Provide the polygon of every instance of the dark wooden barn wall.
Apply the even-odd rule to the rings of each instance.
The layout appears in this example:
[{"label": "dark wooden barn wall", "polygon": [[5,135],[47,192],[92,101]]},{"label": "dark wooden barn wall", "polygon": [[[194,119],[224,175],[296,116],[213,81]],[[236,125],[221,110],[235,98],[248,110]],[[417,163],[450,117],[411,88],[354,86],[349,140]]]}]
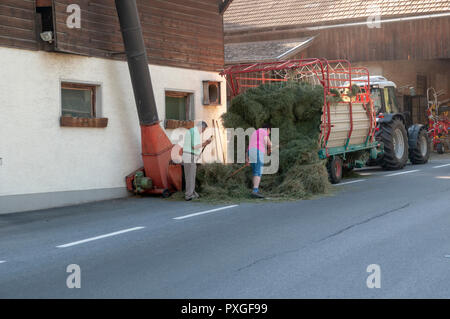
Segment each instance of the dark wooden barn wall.
[{"label": "dark wooden barn wall", "polygon": [[410,59],[419,60],[442,58],[450,58],[450,17],[437,18],[394,22],[381,24],[381,28],[371,29],[364,25],[360,26],[353,26],[316,30],[295,29],[277,30],[259,30],[252,32],[241,32],[225,33],[225,43],[236,43],[254,41],[264,41],[295,38],[315,35],[317,37],[309,48],[300,53],[297,57],[325,57],[329,59],[346,58],[354,62],[363,61],[402,60]]},{"label": "dark wooden barn wall", "polygon": [[[223,28],[222,17],[219,13],[219,4],[217,0],[137,0],[149,60],[151,64],[215,71],[223,68],[224,61],[223,44]],[[75,2],[82,8],[81,29],[69,29],[66,24],[67,15],[66,8],[74,0],[55,0],[56,37],[57,49],[61,51],[100,57],[108,57],[123,58],[123,56],[111,55],[111,53],[123,52],[123,47],[119,24],[113,0],[79,0]]]},{"label": "dark wooden barn wall", "polygon": [[38,47],[36,39],[35,18],[35,0],[0,0],[0,46],[14,47],[26,49],[37,50]]},{"label": "dark wooden barn wall", "polygon": [[341,58],[346,58],[352,61],[409,60],[407,59],[420,60],[444,58],[450,58],[450,17],[444,18],[426,19],[382,24],[382,28],[378,28],[370,29],[366,26],[362,26],[322,30],[312,46],[307,49],[303,54],[307,57],[326,57],[330,59]]}]

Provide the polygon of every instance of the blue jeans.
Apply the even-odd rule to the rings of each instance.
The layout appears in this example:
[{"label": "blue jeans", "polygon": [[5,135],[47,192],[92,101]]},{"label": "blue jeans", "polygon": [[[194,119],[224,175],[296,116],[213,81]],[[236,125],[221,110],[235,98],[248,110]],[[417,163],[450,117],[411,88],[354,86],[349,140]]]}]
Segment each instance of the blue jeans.
[{"label": "blue jeans", "polygon": [[256,148],[251,148],[249,151],[249,158],[252,168],[253,172],[253,176],[262,176],[262,172],[264,164],[264,153],[260,150]]}]

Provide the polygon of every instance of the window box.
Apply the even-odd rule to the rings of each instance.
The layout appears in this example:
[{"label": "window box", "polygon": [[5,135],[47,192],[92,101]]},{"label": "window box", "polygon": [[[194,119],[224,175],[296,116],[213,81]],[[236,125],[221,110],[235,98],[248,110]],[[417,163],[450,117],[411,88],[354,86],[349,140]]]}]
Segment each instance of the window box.
[{"label": "window box", "polygon": [[194,121],[184,121],[180,120],[166,119],[165,122],[165,128],[167,129],[171,129],[184,128],[189,129],[194,127]]},{"label": "window box", "polygon": [[103,128],[107,127],[108,122],[108,118],[84,118],[65,116],[61,116],[60,121],[60,125],[63,127],[84,127],[99,128]]}]

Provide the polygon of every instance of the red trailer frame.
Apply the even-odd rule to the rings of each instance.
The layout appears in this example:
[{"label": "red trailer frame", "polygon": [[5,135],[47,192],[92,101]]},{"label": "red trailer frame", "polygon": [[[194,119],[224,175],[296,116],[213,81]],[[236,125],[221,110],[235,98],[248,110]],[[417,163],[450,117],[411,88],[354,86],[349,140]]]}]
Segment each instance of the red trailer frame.
[{"label": "red trailer frame", "polygon": [[[352,67],[348,60],[330,60],[313,58],[311,59],[306,59],[282,61],[248,64],[244,64],[232,66],[221,72],[221,75],[226,77],[228,86],[232,98],[252,87],[257,87],[262,84],[295,81],[299,82],[304,81],[314,85],[322,85],[324,94],[324,100],[320,140],[320,146],[324,149],[325,157],[340,153],[345,153],[356,149],[349,150],[349,142],[352,136],[353,130],[353,124],[352,103],[363,103],[369,115],[370,123],[369,131],[364,148],[370,147],[375,140],[376,122],[376,118],[373,106],[373,102],[370,96],[370,76],[367,68],[359,67]],[[331,155],[327,146],[332,127],[330,116],[330,104],[327,97],[333,96],[332,89],[339,91],[344,101],[338,103],[348,103],[350,108],[350,129],[346,145],[344,150],[336,150]],[[359,92],[354,97],[350,94],[355,83],[359,88]]]}]

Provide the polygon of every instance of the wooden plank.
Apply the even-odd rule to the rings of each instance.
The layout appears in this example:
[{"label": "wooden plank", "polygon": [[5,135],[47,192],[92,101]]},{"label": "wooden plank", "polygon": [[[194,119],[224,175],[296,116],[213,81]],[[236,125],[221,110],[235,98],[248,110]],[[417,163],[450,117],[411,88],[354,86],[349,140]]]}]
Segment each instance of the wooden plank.
[{"label": "wooden plank", "polygon": [[60,126],[65,127],[82,127],[99,128],[103,128],[107,127],[108,123],[108,118],[77,118],[66,116],[61,116],[60,121]]},{"label": "wooden plank", "polygon": [[[172,1],[146,0],[138,0],[144,39],[147,49],[150,63],[206,70],[217,70],[223,68],[223,33],[222,18],[218,13],[218,5],[215,1],[207,0]],[[113,0],[80,0],[79,4],[82,11],[82,29],[69,29],[66,25],[67,14],[66,7],[72,0],[55,0],[56,39],[57,50],[66,52],[105,57],[112,57],[123,60],[124,56],[111,56],[115,52],[124,52],[122,38]],[[204,18],[208,15],[209,19]]]},{"label": "wooden plank", "polygon": [[37,50],[37,44],[35,40],[28,40],[16,38],[12,38],[7,36],[4,36],[0,34],[0,46],[16,48],[28,49],[31,50]]},{"label": "wooden plank", "polygon": [[36,34],[33,32],[29,30],[1,25],[0,26],[0,35],[7,37],[19,39],[21,40],[36,41]]},{"label": "wooden plank", "polygon": [[320,30],[316,34],[317,36],[312,46],[302,52],[310,57],[345,58],[349,59],[354,62],[361,61],[404,60],[409,58],[417,60],[438,59],[445,59],[450,57],[450,34],[448,31],[450,27],[450,18],[440,18],[398,22],[384,24],[382,28],[378,29],[370,29],[365,26],[360,26]]},{"label": "wooden plank", "polygon": [[162,0],[168,3],[172,3],[176,4],[183,5],[201,10],[209,13],[214,12],[218,12],[219,8],[219,4],[217,0]]},{"label": "wooden plank", "polygon": [[51,7],[52,5],[52,0],[36,0],[36,7]]},{"label": "wooden plank", "polygon": [[34,1],[23,0],[17,1],[5,0],[1,0],[0,7],[0,46],[13,47],[18,48],[35,50],[38,48],[36,36],[36,33]]},{"label": "wooden plank", "polygon": [[32,31],[33,31],[35,27],[35,23],[34,20],[19,19],[14,17],[4,16],[0,16],[1,25],[16,28]]},{"label": "wooden plank", "polygon": [[35,10],[35,0],[1,0],[1,5],[15,8],[28,10],[33,11]]},{"label": "wooden plank", "polygon": [[[223,37],[221,36],[221,32],[203,32],[200,30],[190,30],[181,24],[175,27],[168,27],[162,26],[156,22],[148,23],[143,20],[142,24],[144,37],[155,35],[167,41],[166,37],[172,39],[169,41],[182,42],[192,40],[202,45],[214,47],[218,48],[223,46]],[[83,17],[82,28],[77,30],[67,28],[66,23],[66,16],[59,14],[56,20],[59,31],[82,35],[89,31],[97,33],[109,38],[114,38],[116,42],[121,42],[121,35],[117,26],[106,25]]]},{"label": "wooden plank", "polygon": [[170,2],[165,0],[150,0],[152,1],[144,0],[137,0],[139,9],[143,12],[150,10],[162,10],[168,12],[175,12],[181,15],[187,16],[198,19],[210,19],[214,22],[213,17],[221,17],[218,10],[216,6],[215,10],[209,9],[211,10],[205,11],[200,9],[197,4],[192,7],[186,5],[181,3]]},{"label": "wooden plank", "polygon": [[2,16],[26,20],[30,20],[34,19],[35,13],[34,11],[15,7],[7,6],[0,3],[0,16]]},{"label": "wooden plank", "polygon": [[[185,39],[176,38],[171,42],[169,38],[162,35],[152,33],[143,39],[149,52],[155,49],[164,50],[168,50],[192,55],[212,57],[219,59],[223,59],[223,46],[209,46],[203,45],[197,41],[189,41]],[[100,46],[102,42],[102,49],[117,52],[123,51],[123,44],[120,37],[111,34],[107,35],[103,35],[102,33],[89,32],[83,29],[78,31],[69,30],[66,32],[58,32],[57,35],[58,41],[67,42],[73,45],[78,44],[88,46],[93,45],[97,42]],[[76,32],[79,33],[75,36],[71,34]]]},{"label": "wooden plank", "polygon": [[159,16],[163,16],[171,19],[185,21],[193,23],[199,25],[212,27],[221,28],[222,24],[222,16],[216,14],[211,15],[207,17],[200,17],[195,15],[189,14],[176,10],[171,10],[170,6],[166,6],[166,8],[157,7],[148,5],[142,0],[138,4],[140,12],[145,14],[149,14]]},{"label": "wooden plank", "polygon": [[200,25],[197,23],[191,23],[181,20],[172,19],[166,18],[162,16],[147,15],[143,14],[141,17],[141,24],[146,31],[148,27],[156,27],[160,30],[166,33],[176,34],[181,31],[185,34],[192,36],[201,36],[210,39],[221,40],[219,41],[223,42],[223,36],[221,30],[216,27],[207,27]]}]

